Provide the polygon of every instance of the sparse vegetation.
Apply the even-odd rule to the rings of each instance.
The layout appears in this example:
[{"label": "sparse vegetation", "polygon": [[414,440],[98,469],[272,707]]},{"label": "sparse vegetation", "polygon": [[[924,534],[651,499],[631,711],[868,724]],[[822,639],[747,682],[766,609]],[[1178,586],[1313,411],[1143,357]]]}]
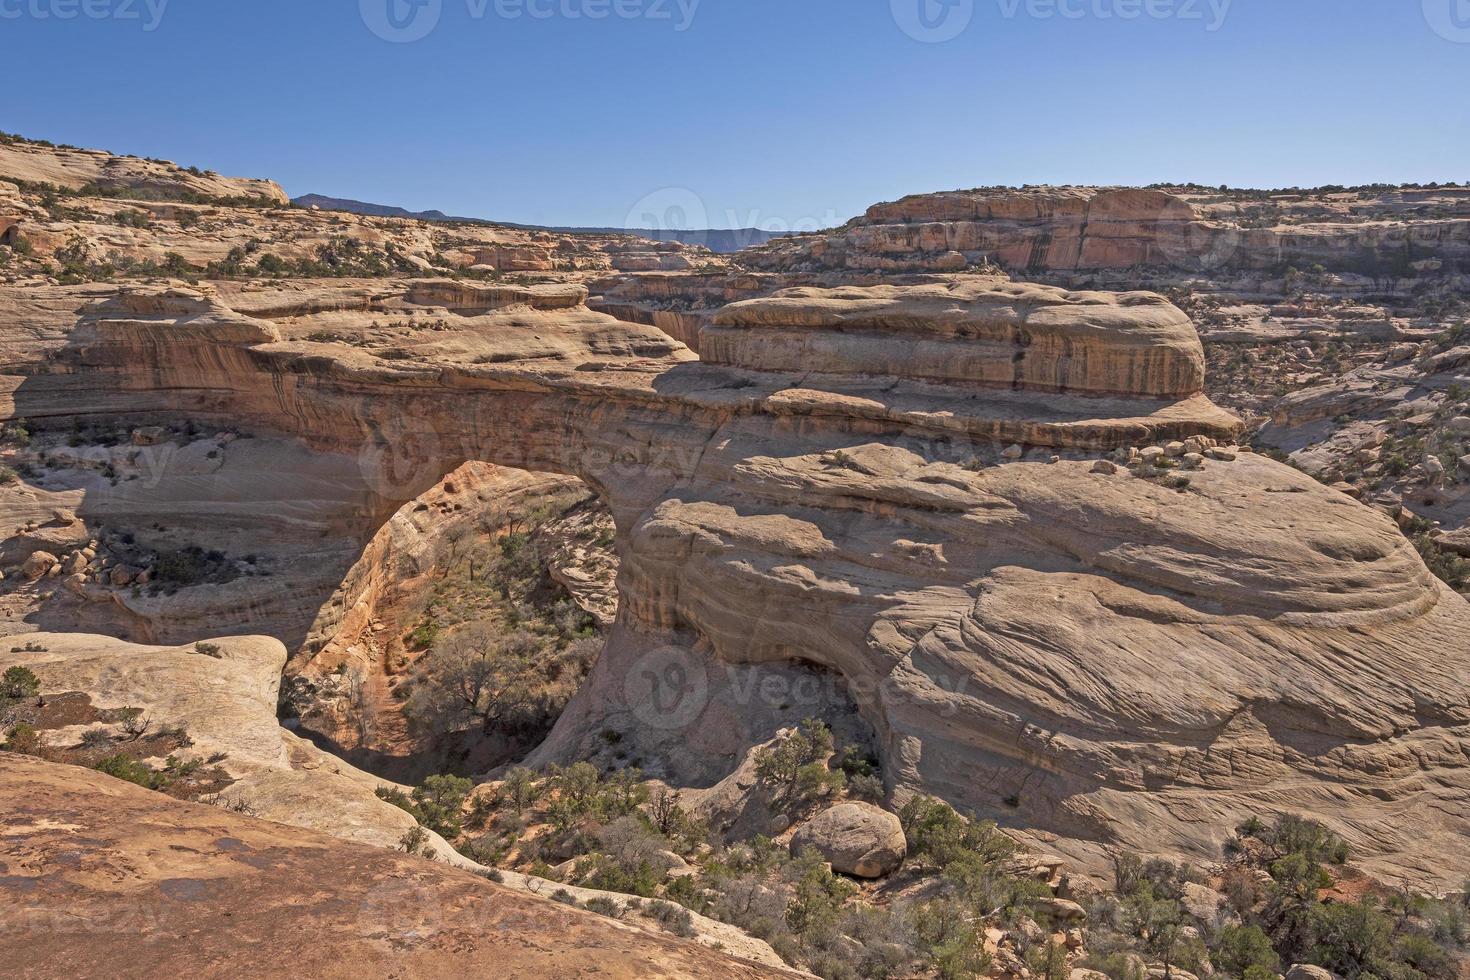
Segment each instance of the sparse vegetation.
[{"label": "sparse vegetation", "polygon": [[780,736],[773,745],[758,752],[755,761],[757,776],[772,789],[782,806],[792,809],[811,800],[838,792],[844,787],[846,780],[842,771],[831,771],[824,762],[833,749],[832,733],[826,724],[816,719],[807,719],[796,731]]},{"label": "sparse vegetation", "polygon": [[473,786],[472,780],[448,775],[438,775],[430,777],[410,795],[394,788],[379,788],[376,792],[379,798],[391,803],[411,814],[421,825],[447,839],[453,840],[462,834],[463,805]]},{"label": "sparse vegetation", "polygon": [[527,513],[512,512],[488,518],[478,534],[465,536],[432,594],[421,619],[406,632],[405,646],[429,652],[418,660],[412,675],[394,689],[417,730],[438,738],[443,744],[498,745],[498,758],[507,760],[543,737],[580,684],[602,647],[595,621],[572,602],[550,575],[551,555],[562,515],[579,513],[591,495],[569,493]]},{"label": "sparse vegetation", "polygon": [[40,681],[33,671],[23,666],[11,666],[0,677],[0,698],[18,700],[36,697],[40,691]]}]

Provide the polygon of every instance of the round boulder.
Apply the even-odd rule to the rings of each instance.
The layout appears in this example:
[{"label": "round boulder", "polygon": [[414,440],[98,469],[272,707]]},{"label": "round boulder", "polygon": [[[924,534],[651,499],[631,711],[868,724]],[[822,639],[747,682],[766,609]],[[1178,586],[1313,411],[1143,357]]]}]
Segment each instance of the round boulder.
[{"label": "round boulder", "polygon": [[28,581],[36,581],[46,576],[51,570],[59,565],[59,558],[47,552],[36,551],[21,565],[21,574]]},{"label": "round boulder", "polygon": [[863,878],[880,878],[897,869],[906,855],[907,843],[900,821],[893,814],[867,803],[849,802],[831,807],[801,827],[791,840],[792,854],[811,848],[821,854],[837,872]]},{"label": "round boulder", "polygon": [[1336,980],[1336,976],[1329,971],[1319,966],[1304,964],[1292,965],[1285,975],[1286,980]]}]

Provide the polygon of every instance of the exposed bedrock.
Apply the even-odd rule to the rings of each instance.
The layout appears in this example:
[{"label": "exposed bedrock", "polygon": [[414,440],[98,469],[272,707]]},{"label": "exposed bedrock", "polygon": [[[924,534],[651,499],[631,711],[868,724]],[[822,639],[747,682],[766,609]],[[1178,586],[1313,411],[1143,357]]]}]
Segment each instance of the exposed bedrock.
[{"label": "exposed bedrock", "polygon": [[[116,410],[225,416],[301,437],[315,449],[359,459],[366,508],[381,520],[468,459],[579,476],[604,497],[618,526],[620,614],[607,651],[536,760],[576,757],[615,716],[672,776],[709,783],[716,744],[742,712],[799,708],[801,684],[767,690],[745,683],[752,665],[814,664],[836,676],[876,733],[891,790],[930,792],[1032,834],[1037,842],[1095,864],[1103,844],[1167,853],[1214,853],[1236,820],[1252,812],[1310,811],[1347,836],[1379,874],[1448,882],[1470,869],[1470,667],[1465,654],[1470,605],[1439,584],[1389,519],[1287,467],[1245,452],[1169,480],[1093,471],[1104,451],[1197,435],[1229,441],[1240,424],[1199,394],[1200,350],[1186,319],[1157,297],[1069,293],[962,277],[947,284],[876,290],[797,291],[727,309],[704,344],[717,363],[703,363],[665,335],[541,295],[454,298],[455,313],[437,293],[409,283],[381,289],[365,311],[341,311],[322,285],[299,286],[294,308],[332,310],[270,319],[245,310],[282,307],[281,298],[233,291],[59,301],[31,327],[52,351],[13,369],[13,414],[36,418]],[[757,343],[769,331],[789,331],[791,343]]]}]

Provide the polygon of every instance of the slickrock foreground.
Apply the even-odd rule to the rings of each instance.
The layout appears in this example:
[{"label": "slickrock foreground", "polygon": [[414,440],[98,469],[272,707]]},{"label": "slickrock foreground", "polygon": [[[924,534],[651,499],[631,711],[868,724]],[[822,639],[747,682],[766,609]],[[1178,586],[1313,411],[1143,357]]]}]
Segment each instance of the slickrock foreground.
[{"label": "slickrock foreground", "polygon": [[[675,780],[706,786],[724,777],[771,719],[799,720],[812,697],[793,687],[772,698],[751,682],[797,661],[823,669],[877,733],[886,785],[900,796],[923,791],[997,820],[1095,868],[1106,845],[1177,854],[1213,853],[1239,819],[1285,805],[1320,815],[1382,876],[1446,882],[1466,872],[1470,669],[1463,654],[1470,606],[1433,577],[1389,519],[1277,462],[1230,448],[1241,424],[1202,395],[1203,356],[1186,318],[1157,296],[1069,293],[979,276],[876,289],[799,290],[729,308],[701,339],[704,363],[663,332],[588,311],[581,286],[512,287],[426,281],[223,283],[196,289],[69,287],[5,291],[0,341],[7,365],[0,415],[40,420],[124,412],[139,422],[193,418],[304,440],[342,484],[343,515],[378,523],[468,460],[579,476],[601,494],[616,520],[621,608],[606,652],[534,762],[577,760],[608,730]],[[1132,446],[1148,461],[1123,468]]]},{"label": "slickrock foreground", "polygon": [[0,753],[0,860],[7,897],[0,905],[0,952],[12,977],[101,976],[151,978],[162,976],[460,977],[761,978],[799,974],[734,959],[701,946],[637,929],[611,919],[501,887],[467,871],[195,804],[185,804],[94,772]]}]

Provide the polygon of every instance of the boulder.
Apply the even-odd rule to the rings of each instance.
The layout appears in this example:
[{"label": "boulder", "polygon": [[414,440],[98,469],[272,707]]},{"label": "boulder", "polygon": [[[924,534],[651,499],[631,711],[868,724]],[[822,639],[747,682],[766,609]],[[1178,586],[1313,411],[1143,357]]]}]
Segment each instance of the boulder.
[{"label": "boulder", "polygon": [[[1456,531],[1448,532],[1435,540],[1440,547],[1465,557],[1470,557],[1470,528],[1463,528]],[[1465,470],[1470,474],[1470,466]]]},{"label": "boulder", "polygon": [[110,570],[109,577],[110,584],[116,587],[122,587],[132,584],[141,573],[140,569],[125,565],[117,565]]},{"label": "boulder", "polygon": [[24,579],[33,582],[45,577],[59,562],[55,555],[42,551],[37,551],[30,555],[21,566],[20,571]]},{"label": "boulder", "polygon": [[142,447],[155,446],[167,440],[168,436],[168,430],[160,426],[151,426],[136,428],[131,434],[131,440],[133,445]]},{"label": "boulder", "polygon": [[835,871],[863,878],[880,878],[897,869],[906,855],[907,843],[901,824],[896,816],[871,804],[848,802],[831,807],[800,828],[790,842],[793,855],[809,848],[815,850],[831,863]]},{"label": "boulder", "polygon": [[1049,915],[1055,923],[1066,925],[1076,924],[1085,922],[1088,918],[1086,910],[1076,902],[1060,898],[1050,898],[1039,901],[1036,907],[1041,911]]},{"label": "boulder", "polygon": [[1336,976],[1324,968],[1315,965],[1295,964],[1285,973],[1285,980],[1336,980]]},{"label": "boulder", "polygon": [[1193,436],[1184,441],[1187,453],[1204,453],[1210,449],[1215,448],[1216,444],[1215,440],[1202,436]]},{"label": "boulder", "polygon": [[1199,921],[1212,924],[1225,906],[1226,900],[1224,895],[1206,886],[1192,882],[1186,882],[1182,888],[1181,903],[1190,916]]}]

